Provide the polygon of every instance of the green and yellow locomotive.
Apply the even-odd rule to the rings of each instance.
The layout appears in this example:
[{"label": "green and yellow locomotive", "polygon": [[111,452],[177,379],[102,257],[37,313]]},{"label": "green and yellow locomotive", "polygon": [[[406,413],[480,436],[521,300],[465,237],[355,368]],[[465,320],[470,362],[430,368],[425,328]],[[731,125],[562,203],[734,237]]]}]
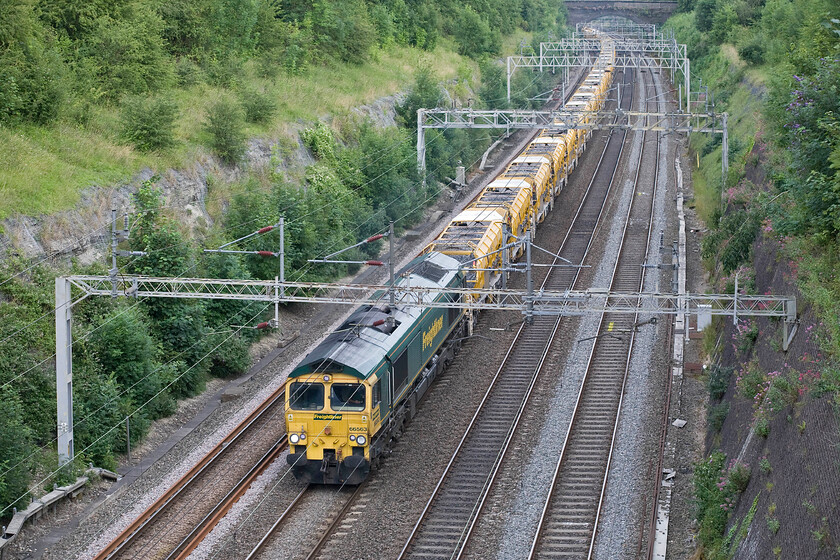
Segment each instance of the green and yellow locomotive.
[{"label": "green and yellow locomotive", "polygon": [[[391,307],[385,303],[377,306],[365,305],[358,309],[295,367],[286,383],[286,426],[291,448],[287,460],[296,478],[309,482],[331,484],[359,484],[364,480],[392,438],[398,436],[406,419],[413,416],[417,404],[435,377],[451,360],[458,345],[464,316],[463,308],[432,308],[403,305]],[[463,287],[463,275],[458,269],[458,261],[441,253],[429,253],[417,257],[399,274],[395,285],[405,283],[414,287],[448,288]],[[452,298],[450,294],[427,297]]]}]

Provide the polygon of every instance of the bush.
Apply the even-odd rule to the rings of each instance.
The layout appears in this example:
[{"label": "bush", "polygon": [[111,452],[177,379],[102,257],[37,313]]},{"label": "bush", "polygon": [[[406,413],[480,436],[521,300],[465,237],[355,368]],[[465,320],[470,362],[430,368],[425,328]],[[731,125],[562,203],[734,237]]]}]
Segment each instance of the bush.
[{"label": "bush", "polygon": [[272,94],[265,92],[261,92],[254,90],[246,90],[242,92],[241,100],[245,113],[245,118],[248,123],[265,123],[271,120],[277,109],[277,104]]},{"label": "bush", "polygon": [[175,143],[174,131],[178,110],[177,104],[170,98],[166,97],[145,98],[138,96],[130,96],[124,101],[122,112],[122,130],[121,134],[124,140],[135,146],[138,150],[146,152],[163,150],[172,147]]},{"label": "bush", "polygon": [[[0,406],[3,412],[0,416],[0,450],[2,450],[2,460],[0,460],[0,503],[0,511],[8,507],[24,507],[28,500],[28,485],[30,480],[29,467],[30,461],[26,459],[33,451],[30,429],[23,423],[23,415],[20,403],[13,395],[4,394],[0,396]],[[2,517],[6,516],[5,512]]]},{"label": "bush", "polygon": [[751,472],[749,466],[743,463],[735,461],[731,466],[728,473],[728,481],[735,492],[739,494],[745,491],[751,476]]},{"label": "bush", "polygon": [[484,18],[467,5],[459,14],[457,29],[455,36],[459,54],[465,55],[475,59],[481,58],[485,55],[494,55],[499,53],[501,49],[501,38],[498,32],[492,29]]},{"label": "bush", "polygon": [[755,431],[756,435],[760,436],[765,438],[769,436],[770,429],[770,425],[769,418],[763,415],[756,418]]},{"label": "bush", "polygon": [[211,84],[221,87],[230,88],[235,86],[242,81],[243,65],[243,61],[235,57],[230,57],[214,61],[207,66],[207,74]]},{"label": "bush", "polygon": [[211,348],[218,346],[211,357],[210,371],[211,375],[222,378],[229,377],[234,377],[245,373],[250,365],[249,347],[247,341],[238,335],[231,336],[225,333],[212,336],[208,345]]},{"label": "bush", "polygon": [[128,18],[119,18],[103,15],[97,19],[93,30],[82,44],[81,54],[89,59],[99,85],[107,97],[116,98],[125,93],[138,94],[160,89],[169,85],[174,75],[174,63],[166,51],[166,45],[161,35],[164,25],[160,16],[149,6],[139,3],[134,5]]},{"label": "bush", "polygon": [[753,40],[748,43],[743,45],[738,48],[738,53],[741,58],[748,63],[754,65],[761,65],[764,61],[764,46],[759,40]]},{"label": "bush", "polygon": [[179,85],[183,87],[190,87],[198,84],[203,81],[203,71],[193,60],[187,57],[182,57],[178,59],[175,68],[176,76]]},{"label": "bush", "polygon": [[729,411],[729,402],[723,402],[710,408],[708,413],[710,427],[715,433],[721,430]]},{"label": "bush", "polygon": [[244,116],[242,110],[237,104],[227,97],[222,97],[211,105],[208,109],[206,115],[205,131],[210,135],[210,148],[225,162],[231,164],[238,162],[244,154],[245,150]]},{"label": "bush", "polygon": [[723,367],[718,364],[713,364],[710,371],[709,376],[708,385],[710,396],[713,400],[720,400],[724,395],[728,387],[734,368],[730,367]]}]

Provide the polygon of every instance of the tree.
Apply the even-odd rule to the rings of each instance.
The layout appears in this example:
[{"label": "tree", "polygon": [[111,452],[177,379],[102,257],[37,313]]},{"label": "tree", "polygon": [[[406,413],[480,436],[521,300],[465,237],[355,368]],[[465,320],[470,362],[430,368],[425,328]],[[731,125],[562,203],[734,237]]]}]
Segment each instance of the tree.
[{"label": "tree", "polygon": [[501,38],[499,33],[491,28],[487,21],[468,5],[459,13],[457,29],[455,36],[459,54],[478,59],[485,55],[494,55],[499,53],[501,49]]},{"label": "tree", "polygon": [[244,156],[245,148],[244,114],[240,106],[227,96],[223,96],[209,106],[206,115],[205,130],[210,136],[210,145],[214,152],[225,162],[229,164],[237,163]]},{"label": "tree", "polygon": [[[158,341],[162,350],[161,362],[178,361],[178,368],[174,374],[171,392],[176,398],[194,394],[202,388],[208,367],[203,304],[195,300],[153,298],[144,302],[145,309],[153,322],[153,327],[150,331]],[[144,183],[135,196],[138,218],[134,227],[134,232],[129,241],[132,249],[147,252],[146,256],[137,258],[129,264],[129,271],[135,274],[150,276],[184,276],[196,268],[193,258],[193,251],[174,221],[162,214],[163,193],[154,186],[155,178]]]},{"label": "tree", "polygon": [[163,89],[174,82],[174,60],[168,55],[162,35],[164,25],[160,16],[145,3],[135,3],[126,8],[127,12],[123,17],[104,15],[97,18],[90,34],[81,45],[81,53],[88,58],[105,95],[114,99],[125,93],[137,94]]},{"label": "tree", "polygon": [[0,408],[3,412],[0,416],[0,511],[12,506],[22,508],[27,503],[28,495],[28,486],[30,479],[29,469],[31,460],[27,459],[34,450],[31,440],[31,430],[23,423],[23,416],[20,402],[16,399],[13,393],[4,391],[0,396]]},{"label": "tree", "polygon": [[713,19],[716,12],[717,0],[698,0],[696,4],[695,15],[695,22],[697,29],[703,32],[707,32],[711,30],[713,25]]},{"label": "tree", "polygon": [[131,96],[123,101],[122,122],[122,138],[136,147],[138,150],[147,152],[167,149],[175,144],[174,132],[176,119],[178,115],[178,106],[171,98],[164,96],[153,97]]},{"label": "tree", "polygon": [[38,19],[35,10],[35,2],[30,0],[0,0],[0,124],[27,121],[43,124],[55,119],[64,97],[63,86],[66,70],[54,45],[54,37]]}]

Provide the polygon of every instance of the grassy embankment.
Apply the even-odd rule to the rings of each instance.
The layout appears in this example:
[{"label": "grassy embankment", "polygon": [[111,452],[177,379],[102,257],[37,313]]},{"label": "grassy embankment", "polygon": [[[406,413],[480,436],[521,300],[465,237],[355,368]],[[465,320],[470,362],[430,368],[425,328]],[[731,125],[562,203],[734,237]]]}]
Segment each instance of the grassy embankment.
[{"label": "grassy embankment", "polygon": [[[203,83],[189,88],[176,90],[174,97],[181,111],[176,124],[177,147],[163,154],[139,152],[119,139],[119,108],[115,106],[96,106],[86,127],[61,121],[45,126],[26,125],[14,129],[0,128],[0,199],[0,220],[15,214],[35,215],[68,209],[77,203],[83,189],[93,185],[104,185],[125,180],[144,167],[160,170],[185,166],[194,158],[205,140],[202,125],[208,105],[227,90]],[[477,74],[476,63],[457,54],[450,41],[443,40],[433,53],[413,48],[392,46],[387,50],[377,50],[370,61],[361,65],[336,62],[312,67],[301,75],[281,76],[274,80],[258,78],[253,61],[245,65],[240,89],[268,91],[277,99],[278,109],[271,122],[263,126],[249,125],[246,133],[251,137],[275,137],[283,133],[289,124],[300,120],[313,121],[328,115],[340,115],[355,107],[402,90],[409,86],[419,65],[426,65],[443,80]],[[521,40],[524,32],[506,37],[506,53]]]}]

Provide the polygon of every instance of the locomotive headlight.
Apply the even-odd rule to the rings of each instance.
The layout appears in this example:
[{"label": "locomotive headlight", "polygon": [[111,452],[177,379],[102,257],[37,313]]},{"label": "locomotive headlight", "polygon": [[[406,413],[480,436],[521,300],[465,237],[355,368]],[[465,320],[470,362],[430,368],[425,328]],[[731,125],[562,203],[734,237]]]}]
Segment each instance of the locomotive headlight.
[{"label": "locomotive headlight", "polygon": [[304,432],[303,431],[300,435],[300,440],[305,440],[306,438],[306,433]]},{"label": "locomotive headlight", "polygon": [[366,436],[362,435],[358,435],[357,437],[356,435],[356,443],[361,446],[365,445],[367,440]]},{"label": "locomotive headlight", "polygon": [[289,440],[292,444],[296,444],[299,443],[300,439],[301,439],[299,435],[300,434],[294,433],[289,436]]},{"label": "locomotive headlight", "polygon": [[355,434],[351,434],[349,437],[349,440],[352,441],[356,441],[356,437]]}]

